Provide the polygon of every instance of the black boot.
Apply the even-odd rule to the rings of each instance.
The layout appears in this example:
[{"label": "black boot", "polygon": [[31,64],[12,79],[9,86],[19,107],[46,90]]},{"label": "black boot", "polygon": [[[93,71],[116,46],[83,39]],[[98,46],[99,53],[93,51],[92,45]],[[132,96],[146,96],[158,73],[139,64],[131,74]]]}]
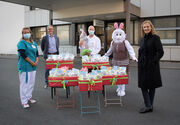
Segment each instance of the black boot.
[{"label": "black boot", "polygon": [[143,113],[152,112],[153,110],[153,108],[151,107],[143,107],[145,108],[141,108],[139,111],[139,113]]}]

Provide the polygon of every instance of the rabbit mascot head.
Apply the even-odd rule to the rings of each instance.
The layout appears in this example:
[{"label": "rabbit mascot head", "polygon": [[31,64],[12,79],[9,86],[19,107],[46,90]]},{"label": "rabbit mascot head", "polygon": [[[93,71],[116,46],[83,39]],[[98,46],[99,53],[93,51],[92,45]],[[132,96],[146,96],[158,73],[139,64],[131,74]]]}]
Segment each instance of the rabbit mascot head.
[{"label": "rabbit mascot head", "polygon": [[115,29],[112,34],[112,38],[115,43],[120,43],[124,41],[126,37],[126,35],[124,31],[122,29],[124,28],[124,24],[122,22],[119,26],[118,28],[118,23],[116,22],[115,21],[114,26]]}]

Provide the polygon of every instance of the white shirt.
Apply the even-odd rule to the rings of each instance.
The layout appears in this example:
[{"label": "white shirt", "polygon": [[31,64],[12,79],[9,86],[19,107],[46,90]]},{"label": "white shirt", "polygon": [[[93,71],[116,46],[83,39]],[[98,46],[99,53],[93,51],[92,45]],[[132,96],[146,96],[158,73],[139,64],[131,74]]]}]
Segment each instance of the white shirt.
[{"label": "white shirt", "polygon": [[[133,48],[128,41],[129,40],[125,40],[125,47],[127,48],[128,52],[132,59],[137,61],[137,58],[135,57],[135,53]],[[112,40],[109,50],[108,49],[107,53],[105,53],[105,56],[110,56],[112,53],[113,52],[112,47],[112,42],[113,42]]]},{"label": "white shirt", "polygon": [[99,38],[95,35],[92,35],[94,36],[90,38],[88,35],[87,40],[88,38],[87,44],[87,48],[91,50],[92,51],[91,54],[92,55],[98,54],[100,52],[101,48],[101,43]]},{"label": "white shirt", "polygon": [[56,41],[54,35],[52,36],[48,35],[49,37],[48,36],[49,40],[49,44],[48,53],[56,53],[57,51],[56,45]]}]

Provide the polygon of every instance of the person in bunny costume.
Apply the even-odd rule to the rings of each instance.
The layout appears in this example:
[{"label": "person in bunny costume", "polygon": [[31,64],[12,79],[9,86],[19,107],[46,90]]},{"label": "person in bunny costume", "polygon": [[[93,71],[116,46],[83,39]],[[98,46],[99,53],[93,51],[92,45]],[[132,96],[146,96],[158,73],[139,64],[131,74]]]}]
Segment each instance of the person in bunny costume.
[{"label": "person in bunny costume", "polygon": [[[129,58],[128,53],[132,59],[132,60],[137,62],[137,58],[135,57],[135,53],[133,48],[130,44],[128,40],[126,40],[126,35],[124,31],[123,32],[124,25],[125,24],[121,23],[118,28],[118,23],[114,23],[114,27],[115,29],[112,34],[112,41],[109,49],[105,55],[103,56],[111,56],[109,55],[113,54],[112,65],[115,66],[119,66],[126,67],[126,72],[128,73]],[[116,91],[118,96],[124,96],[125,94],[125,84],[121,85],[118,85],[118,87]]]}]

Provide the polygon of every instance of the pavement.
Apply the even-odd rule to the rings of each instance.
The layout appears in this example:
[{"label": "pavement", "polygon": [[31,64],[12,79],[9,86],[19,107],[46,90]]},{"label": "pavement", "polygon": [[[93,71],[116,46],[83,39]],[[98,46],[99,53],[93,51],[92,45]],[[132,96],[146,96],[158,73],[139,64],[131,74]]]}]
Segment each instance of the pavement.
[{"label": "pavement", "polygon": [[[0,125],[134,125],[132,124],[141,125],[180,125],[180,91],[180,62],[167,62],[163,61],[160,63],[161,69],[161,74],[163,83],[163,87],[157,89],[156,92],[154,104],[154,111],[151,113],[143,114],[139,114],[138,111],[143,105],[143,101],[141,92],[137,85],[137,64],[131,62],[130,66],[130,70],[129,83],[126,87],[126,96],[122,98],[124,106],[112,105],[104,107],[104,97],[100,94],[101,114],[88,114],[81,116],[80,113],[80,108],[79,91],[77,86],[75,89],[75,108],[62,108],[56,109],[56,97],[53,99],[51,99],[51,93],[50,88],[44,89],[44,79],[45,63],[41,56],[40,59],[37,70],[36,81],[35,87],[33,93],[33,98],[37,100],[37,104],[31,104],[29,109],[23,109],[20,103],[19,90],[19,82],[17,70],[17,56],[11,55],[0,55],[0,117]],[[75,68],[81,68],[81,62],[80,58],[75,58],[74,65]],[[108,93],[112,96],[116,97],[115,92],[116,87],[108,87]],[[95,102],[95,98],[91,97],[88,99],[85,94],[84,103]],[[59,93],[62,98],[65,97],[65,91],[60,88]]]}]

